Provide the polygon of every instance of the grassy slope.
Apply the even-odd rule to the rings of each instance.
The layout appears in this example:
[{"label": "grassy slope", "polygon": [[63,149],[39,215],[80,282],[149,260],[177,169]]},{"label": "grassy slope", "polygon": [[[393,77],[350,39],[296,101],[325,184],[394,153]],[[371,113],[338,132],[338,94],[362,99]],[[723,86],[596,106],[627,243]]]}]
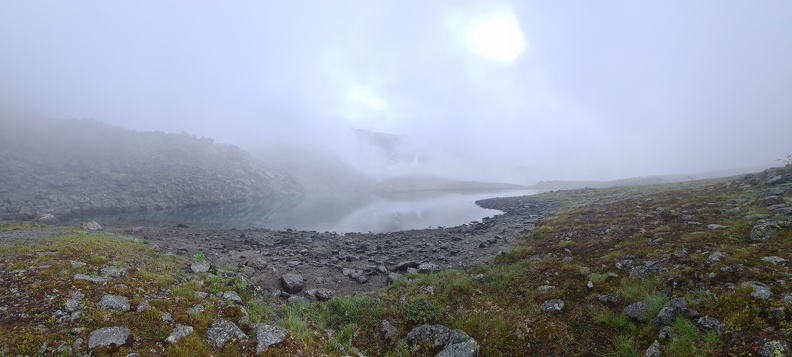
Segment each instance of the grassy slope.
[{"label": "grassy slope", "polygon": [[[671,323],[678,337],[660,342],[665,356],[735,356],[755,354],[759,344],[769,340],[790,338],[792,309],[778,298],[789,291],[790,265],[774,266],[759,259],[765,255],[792,259],[792,229],[779,229],[768,242],[758,245],[749,243],[749,231],[755,222],[744,217],[751,214],[773,214],[762,205],[761,187],[742,188],[734,179],[679,184],[545,193],[538,197],[562,202],[565,208],[541,222],[537,228],[492,264],[469,272],[451,271],[411,277],[410,281],[399,281],[373,295],[339,298],[306,306],[283,305],[258,293],[231,270],[186,277],[183,272],[186,262],[153,253],[138,243],[102,236],[81,234],[0,250],[2,306],[28,317],[3,318],[0,328],[0,345],[7,349],[2,354],[33,354],[45,340],[50,348],[81,338],[85,340],[92,329],[105,326],[128,325],[136,341],[111,349],[96,348],[93,355],[124,355],[133,351],[145,355],[201,356],[251,354],[255,345],[252,341],[230,343],[221,351],[213,351],[201,340],[212,321],[224,317],[236,320],[242,313],[217,297],[198,298],[192,291],[239,290],[250,318],[239,327],[252,335],[251,324],[261,321],[286,327],[290,334],[288,341],[273,347],[264,355],[339,355],[361,351],[369,356],[434,355],[434,351],[409,349],[404,339],[409,330],[424,323],[439,323],[464,330],[481,344],[481,356],[568,355],[639,356],[657,338],[660,328],[650,321],[634,322],[621,315],[625,305],[647,299],[652,317],[671,297],[682,297],[701,314],[715,317],[727,326],[722,334],[700,330],[690,318],[678,317]],[[153,311],[113,314],[95,310],[95,304],[107,292],[130,297],[133,308],[144,299],[154,307]],[[63,304],[70,290],[85,293],[86,315],[79,320],[60,323],[49,317]],[[95,274],[106,265],[126,266],[127,276],[102,286],[71,280],[73,273]],[[665,271],[651,274],[646,278],[628,277],[630,268],[615,268],[629,254],[638,266],[645,260],[660,260]],[[193,326],[196,332],[186,339],[167,346],[161,342],[173,329],[159,318],[159,312],[170,312],[176,322]],[[739,287],[745,281],[759,281],[771,286],[774,297],[770,301],[752,298],[750,289]],[[566,302],[561,312],[549,313],[539,308],[542,302],[556,297]],[[399,330],[395,337],[385,337],[379,330],[384,318]],[[595,297],[619,291],[622,299],[615,303],[602,303]],[[768,311],[779,307],[785,310],[787,320],[775,320]],[[716,262],[706,265],[707,258],[716,251],[730,254]],[[186,309],[200,303],[206,312],[192,315]],[[724,224],[728,229],[710,231],[706,224]],[[89,263],[85,267],[73,268],[69,259]],[[485,274],[484,283],[474,281],[475,274]],[[425,293],[426,286],[433,286],[434,294]],[[15,269],[25,269],[24,273],[8,274]],[[663,238],[651,246],[646,240]],[[324,329],[335,330],[330,338]],[[549,284],[553,289],[536,289]],[[45,256],[36,252],[57,252]]]}]

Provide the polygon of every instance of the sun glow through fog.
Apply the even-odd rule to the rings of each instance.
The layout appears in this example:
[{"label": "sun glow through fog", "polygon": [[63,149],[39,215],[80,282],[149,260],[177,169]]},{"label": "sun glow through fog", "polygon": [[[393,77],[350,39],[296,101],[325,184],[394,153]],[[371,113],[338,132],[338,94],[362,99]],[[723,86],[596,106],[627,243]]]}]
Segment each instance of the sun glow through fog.
[{"label": "sun glow through fog", "polygon": [[476,22],[467,35],[467,39],[470,47],[478,54],[490,59],[508,62],[514,61],[525,49],[525,39],[517,20],[511,11],[501,11],[490,15]]}]

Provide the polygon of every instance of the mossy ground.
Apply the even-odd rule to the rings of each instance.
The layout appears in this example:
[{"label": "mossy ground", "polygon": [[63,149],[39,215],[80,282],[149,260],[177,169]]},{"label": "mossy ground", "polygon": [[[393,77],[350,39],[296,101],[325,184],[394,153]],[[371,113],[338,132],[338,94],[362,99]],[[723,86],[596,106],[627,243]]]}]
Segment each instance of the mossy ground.
[{"label": "mossy ground", "polygon": [[[665,356],[749,356],[765,341],[790,338],[792,309],[778,297],[792,290],[789,265],[772,265],[759,258],[776,255],[792,261],[792,229],[778,229],[768,241],[757,244],[749,241],[750,228],[756,223],[748,214],[774,214],[762,205],[761,188],[744,187],[730,179],[682,184],[554,192],[536,197],[561,202],[565,208],[540,222],[536,229],[491,264],[468,271],[446,270],[436,274],[409,276],[374,294],[334,298],[328,302],[291,306],[258,294],[254,288],[219,272],[184,278],[185,261],[149,251],[144,244],[99,235],[79,234],[0,250],[2,305],[8,309],[0,325],[0,346],[5,346],[4,354],[35,354],[46,341],[48,347],[72,343],[98,327],[124,325],[132,329],[135,341],[113,349],[96,349],[93,355],[137,353],[143,355],[200,356],[253,354],[254,341],[229,343],[222,351],[212,351],[203,339],[206,329],[216,318],[240,318],[240,312],[213,295],[202,299],[193,292],[235,290],[242,294],[249,321],[240,327],[252,336],[251,324],[262,321],[287,328],[290,338],[261,355],[274,356],[337,356],[359,352],[369,356],[430,356],[435,351],[410,349],[404,337],[413,328],[424,323],[438,323],[465,331],[481,345],[481,356],[639,356],[658,336],[660,327],[649,321],[635,323],[621,314],[625,305],[648,299],[650,314],[656,314],[671,297],[682,297],[702,315],[712,316],[726,324],[722,334],[703,331],[690,318],[678,317],[670,324],[678,336],[660,342]],[[133,307],[147,299],[154,310],[114,314],[95,310],[95,303],[107,292],[130,297]],[[78,321],[58,323],[51,319],[52,311],[61,308],[70,290],[85,293],[86,315]],[[127,276],[102,286],[71,279],[74,273],[95,274],[106,265],[127,266]],[[171,346],[161,342],[173,328],[162,321],[159,312],[169,312],[176,322],[195,327],[193,335]],[[616,267],[628,255],[637,265],[646,260],[657,260],[664,269],[644,277],[629,277],[629,269]],[[775,297],[769,300],[756,299],[739,283],[756,280],[770,286]],[[551,313],[540,309],[541,302],[560,298],[566,303],[560,312]],[[399,332],[390,338],[380,331],[381,320],[388,320]],[[596,295],[620,292],[621,300],[615,303],[601,303]],[[716,251],[729,254],[718,261],[706,264],[708,256]],[[769,311],[781,307],[788,319],[776,320]],[[205,312],[197,314],[186,312],[195,305],[203,305]],[[729,226],[721,230],[707,229],[708,223]],[[73,268],[69,260],[85,262],[85,267]],[[483,283],[472,279],[476,274],[484,274]]]}]

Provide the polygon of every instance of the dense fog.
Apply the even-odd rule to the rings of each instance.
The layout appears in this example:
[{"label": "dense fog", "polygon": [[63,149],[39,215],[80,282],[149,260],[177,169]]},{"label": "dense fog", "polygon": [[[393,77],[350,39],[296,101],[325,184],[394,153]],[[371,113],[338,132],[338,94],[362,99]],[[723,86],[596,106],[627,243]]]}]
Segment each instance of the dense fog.
[{"label": "dense fog", "polygon": [[239,146],[272,164],[303,175],[342,182],[413,175],[528,184],[547,179],[602,180],[661,174],[687,174],[726,169],[766,167],[789,152],[792,127],[792,3],[785,1],[548,2],[544,1],[333,1],[135,2],[71,1],[3,2],[0,7],[0,99],[4,106],[20,108],[51,118],[89,118],[135,130],[182,132]]}]

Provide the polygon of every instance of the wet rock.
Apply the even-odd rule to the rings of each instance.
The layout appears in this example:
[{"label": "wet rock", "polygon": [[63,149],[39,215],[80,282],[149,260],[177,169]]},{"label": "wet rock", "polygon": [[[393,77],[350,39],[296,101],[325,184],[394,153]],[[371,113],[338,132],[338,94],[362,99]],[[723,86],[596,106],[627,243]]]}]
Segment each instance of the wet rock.
[{"label": "wet rock", "polygon": [[129,328],[121,326],[122,327],[107,327],[98,329],[91,332],[89,336],[88,347],[92,349],[98,346],[109,346],[113,345],[120,346],[126,343],[131,334],[131,330]]},{"label": "wet rock", "polygon": [[544,302],[541,304],[541,308],[545,311],[550,312],[555,312],[560,311],[562,310],[564,306],[564,302],[562,300],[558,299],[551,299],[553,300],[548,300]]},{"label": "wet rock", "polygon": [[765,343],[759,348],[757,352],[760,357],[781,357],[788,356],[792,355],[792,349],[790,349],[789,343],[785,341],[779,340],[774,340]]},{"label": "wet rock", "polygon": [[305,281],[301,275],[290,273],[282,275],[280,282],[284,290],[285,291],[290,294],[295,294],[300,292],[304,287]]},{"label": "wet rock", "polygon": [[246,340],[249,338],[234,323],[228,320],[219,320],[214,322],[206,332],[206,339],[208,343],[212,348],[217,349],[223,348],[224,345],[232,339]]},{"label": "wet rock", "polygon": [[165,342],[170,343],[174,343],[188,336],[193,333],[193,327],[185,325],[177,324],[173,331],[171,333],[165,340]]},{"label": "wet rock", "polygon": [[648,302],[645,300],[628,305],[623,311],[623,314],[631,319],[635,321],[644,321],[648,314]]},{"label": "wet rock", "polygon": [[112,295],[108,294],[103,296],[98,304],[97,303],[97,308],[104,311],[117,312],[125,312],[130,310],[130,305],[127,298],[122,296]]},{"label": "wet rock", "polygon": [[274,326],[260,323],[253,326],[256,330],[257,343],[256,352],[259,353],[266,351],[272,345],[280,343],[285,339],[287,332],[284,328],[278,326]]}]

